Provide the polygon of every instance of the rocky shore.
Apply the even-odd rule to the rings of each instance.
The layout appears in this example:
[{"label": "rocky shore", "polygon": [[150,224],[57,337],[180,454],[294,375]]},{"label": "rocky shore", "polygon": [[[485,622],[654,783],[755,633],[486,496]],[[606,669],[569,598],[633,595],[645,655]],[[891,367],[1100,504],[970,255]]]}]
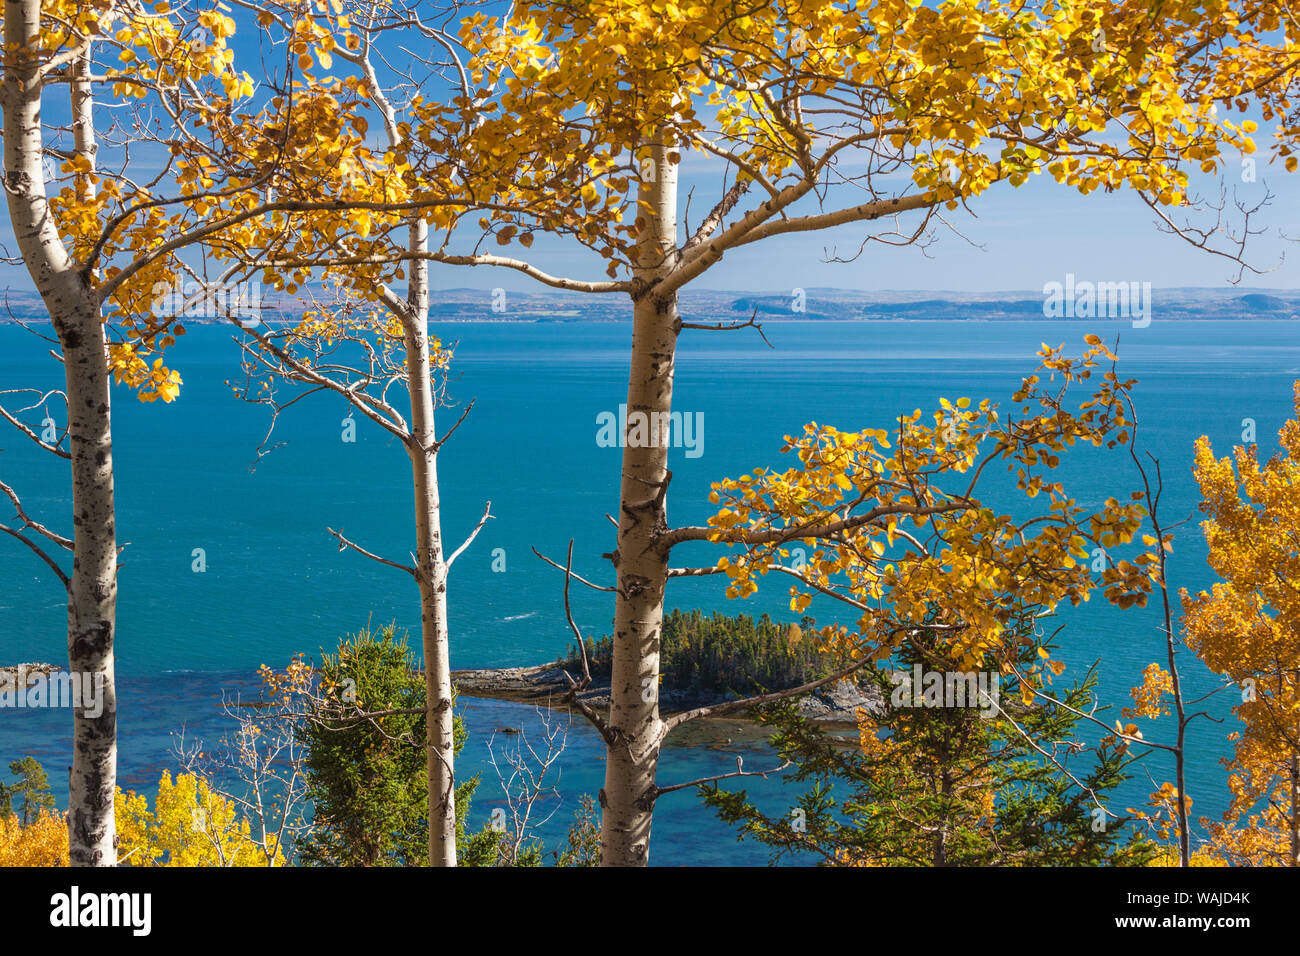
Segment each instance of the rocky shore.
[{"label": "rocky shore", "polygon": [[[569,689],[562,666],[552,663],[530,667],[514,667],[453,671],[452,678],[460,695],[561,707]],[[874,686],[844,680],[815,690],[798,700],[800,712],[809,720],[827,724],[855,725],[857,709],[876,710],[881,702],[879,692]],[[661,703],[665,714],[726,701],[728,696],[707,696],[691,690],[666,689],[661,692]],[[609,706],[610,685],[608,678],[594,678],[591,686],[578,696],[598,711]],[[727,719],[735,720],[740,715],[732,714]]]},{"label": "rocky shore", "polygon": [[39,677],[57,672],[60,668],[52,664],[32,662],[0,667],[0,689],[16,687],[21,676],[24,680],[25,685],[29,685]]}]

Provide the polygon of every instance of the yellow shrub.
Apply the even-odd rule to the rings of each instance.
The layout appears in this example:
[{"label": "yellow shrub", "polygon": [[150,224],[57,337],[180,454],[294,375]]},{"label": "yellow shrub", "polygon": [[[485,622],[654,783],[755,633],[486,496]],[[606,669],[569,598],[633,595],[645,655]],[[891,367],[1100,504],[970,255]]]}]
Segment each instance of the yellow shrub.
[{"label": "yellow shrub", "polygon": [[[223,795],[213,792],[206,781],[194,775],[181,774],[173,781],[169,773],[163,772],[154,812],[150,813],[144,798],[132,793],[119,793],[116,807],[119,841],[119,859],[133,866],[269,866],[266,856],[252,838],[248,820],[238,816],[236,805]],[[275,866],[284,865],[283,855],[272,845]]]},{"label": "yellow shrub", "polygon": [[[1209,847],[1202,847],[1192,852],[1189,861],[1190,867],[1226,867],[1230,865]],[[1179,854],[1176,847],[1167,846],[1162,848],[1156,857],[1152,859],[1149,866],[1156,867],[1177,867],[1179,863]]]},{"label": "yellow shrub", "polygon": [[[207,782],[193,775],[181,774],[173,781],[169,773],[162,773],[155,812],[150,811],[145,797],[117,789],[115,805],[119,863],[135,866],[284,866],[284,858],[273,843],[273,864],[252,839],[249,822],[238,815],[234,802],[211,790]],[[69,865],[68,829],[64,815],[44,810],[33,824],[23,827],[18,817],[0,818],[0,867]]]},{"label": "yellow shrub", "polygon": [[35,821],[24,828],[16,814],[0,820],[0,867],[56,867],[69,865],[69,854],[67,824],[63,814],[44,809]]}]

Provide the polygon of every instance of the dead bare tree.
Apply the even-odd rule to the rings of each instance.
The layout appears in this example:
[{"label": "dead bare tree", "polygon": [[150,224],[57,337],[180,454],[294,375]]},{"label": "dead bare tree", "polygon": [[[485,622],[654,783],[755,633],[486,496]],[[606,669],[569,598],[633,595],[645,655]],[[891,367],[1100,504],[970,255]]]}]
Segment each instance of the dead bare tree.
[{"label": "dead bare tree", "polygon": [[518,730],[498,752],[495,732],[487,742],[489,758],[505,800],[505,806],[494,813],[491,828],[500,835],[499,854],[500,866],[517,866],[528,851],[540,847],[535,834],[560,810],[559,787],[561,772],[559,762],[567,742],[568,727],[548,708],[539,706],[537,710],[540,726],[540,740],[532,740],[526,730]]},{"label": "dead bare tree", "polygon": [[210,748],[201,739],[189,739],[183,730],[174,734],[173,753],[184,770],[204,780],[210,793],[222,796],[250,823],[251,841],[268,866],[275,866],[278,859],[292,859],[295,841],[310,830],[304,764],[306,756],[296,734],[293,719],[297,714],[294,697],[263,694],[257,701],[245,702],[242,698],[223,695],[222,711],[234,727]]}]

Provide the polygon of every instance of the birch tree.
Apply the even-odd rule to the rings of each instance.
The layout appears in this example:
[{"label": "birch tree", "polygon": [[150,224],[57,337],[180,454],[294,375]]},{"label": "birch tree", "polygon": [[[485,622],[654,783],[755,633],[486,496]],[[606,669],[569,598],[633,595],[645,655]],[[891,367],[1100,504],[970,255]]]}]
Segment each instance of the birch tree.
[{"label": "birch tree", "polygon": [[[953,0],[932,7],[899,0],[875,0],[850,6],[796,2],[729,3],[724,0],[600,0],[577,7],[521,2],[500,20],[476,13],[461,24],[473,94],[451,104],[421,104],[421,141],[458,160],[466,204],[445,244],[421,255],[444,263],[512,268],[554,288],[628,296],[633,326],[626,402],[630,419],[619,470],[612,703],[602,730],[608,745],[602,828],[603,863],[642,866],[648,859],[658,751],[666,729],[657,703],[659,631],[673,546],[688,539],[667,521],[669,427],[679,335],[686,329],[739,327],[686,321],[678,312],[678,293],[730,253],[781,236],[852,225],[858,238],[849,261],[877,244],[916,244],[989,190],[1015,187],[1040,174],[1083,194],[1130,187],[1159,210],[1188,204],[1189,170],[1219,163],[1224,146],[1249,148],[1249,135],[1215,109],[1211,91],[1192,74],[1250,26],[1233,7],[1207,25],[1199,4],[1001,3],[990,0]],[[551,275],[524,258],[460,251],[451,239],[475,227],[485,239],[528,247],[539,232],[570,238],[607,262],[605,280]],[[708,212],[692,223],[678,185],[686,157],[713,162],[724,170]],[[653,424],[648,440],[638,441],[630,421],[640,415]]]},{"label": "birch tree", "polygon": [[[448,575],[455,561],[468,548],[491,515],[489,501],[476,525],[450,554],[444,549],[437,458],[441,448],[470,409],[440,438],[435,428],[435,408],[441,405],[445,386],[441,376],[452,354],[427,332],[428,289],[414,278],[406,299],[386,288],[382,292],[389,311],[377,317],[344,300],[327,307],[328,319],[313,308],[299,324],[283,330],[253,330],[242,344],[247,377],[240,387],[244,397],[271,405],[275,416],[309,392],[323,390],[343,396],[356,411],[399,439],[411,463],[415,545],[410,563],[385,558],[346,536],[343,529],[325,529],[339,541],[339,551],[349,550],[411,576],[418,589],[428,728],[426,743],[429,814],[429,866],[456,866],[455,747],[448,619]],[[281,398],[276,390],[260,388],[274,378],[300,387],[291,398]],[[407,391],[409,414],[390,402],[388,394],[393,387]],[[418,248],[426,233],[422,222],[411,225],[411,244]],[[340,357],[339,349],[355,345],[364,358]]]},{"label": "birch tree", "polygon": [[[155,192],[157,168],[144,172],[129,147],[177,136],[173,157],[202,151],[201,135],[184,126],[238,94],[249,80],[231,70],[225,42],[227,18],[213,9],[173,14],[113,0],[11,0],[4,5],[3,119],[5,193],[18,259],[25,266],[52,321],[66,386],[48,397],[66,406],[67,422],[53,434],[31,427],[14,411],[3,416],[45,450],[68,461],[71,478],[73,535],[66,537],[25,513],[16,489],[4,484],[19,521],[3,529],[38,554],[68,591],[68,668],[83,680],[102,682],[104,707],[98,717],[75,711],[68,822],[72,865],[113,865],[116,861],[113,815],[117,706],[114,675],[117,574],[110,383],[113,376],[135,388],[143,400],[175,399],[181,380],[159,356],[183,330],[160,327],[147,320],[153,287],[173,278],[177,251],[201,236],[200,195],[189,203]],[[107,144],[97,126],[97,99],[122,107]],[[160,135],[145,102],[167,118],[168,132]],[[69,573],[55,557],[65,551],[73,557]],[[118,335],[111,341],[104,320],[112,314]],[[188,40],[197,33],[208,37],[200,48]]]},{"label": "birch tree", "polygon": [[[371,213],[390,208],[402,170],[381,175],[365,143],[364,96],[328,74],[334,52],[350,43],[343,4],[319,0],[234,5],[267,48],[257,79],[235,66],[233,8],[214,2],[147,5],[135,0],[10,0],[4,5],[3,113],[6,202],[18,252],[53,323],[66,386],[1,414],[27,438],[70,463],[72,499],[72,536],[63,535],[24,510],[18,488],[0,484],[18,519],[0,528],[39,556],[68,591],[68,668],[85,680],[102,682],[104,706],[98,717],[75,714],[68,822],[73,865],[113,865],[116,861],[113,813],[117,706],[114,674],[117,556],[109,382],[126,385],[147,401],[176,399],[182,383],[165,354],[184,333],[183,317],[218,287],[237,284],[262,270],[249,264],[251,250],[301,250],[322,235],[367,233]],[[53,402],[66,404],[67,423],[52,435],[24,416]],[[197,298],[167,307],[159,302],[186,280],[205,280]],[[295,291],[306,275],[271,276],[275,286]],[[409,219],[423,200],[406,198],[401,216]],[[65,551],[73,556],[70,573],[57,559]],[[214,262],[223,266],[217,277],[204,272]]]},{"label": "birch tree", "polygon": [[[327,289],[312,298],[300,322],[280,329],[249,329],[245,344],[243,397],[271,405],[274,416],[307,393],[321,391],[343,397],[357,413],[399,439],[410,460],[415,544],[410,564],[383,558],[331,528],[340,546],[411,575],[419,592],[427,710],[428,860],[430,866],[456,866],[455,747],[448,619],[448,572],[490,517],[490,501],[475,527],[458,547],[444,548],[437,453],[470,411],[468,406],[444,435],[437,430],[434,410],[445,403],[445,373],[452,351],[429,333],[429,220],[434,209],[447,201],[445,158],[411,141],[411,108],[441,76],[463,97],[469,93],[454,41],[437,23],[447,13],[430,4],[368,2],[335,6],[347,12],[331,24],[339,33],[322,78],[302,77],[264,112],[243,118],[229,141],[233,150],[256,140],[258,128],[290,128],[305,96],[314,98],[356,152],[344,151],[328,181],[313,183],[296,176],[269,175],[265,187],[276,194],[322,190],[360,200],[345,219],[308,213],[258,221],[254,242],[223,240],[210,244],[209,253],[229,269],[258,269],[271,286],[302,294],[306,278],[319,279]],[[290,32],[292,5],[263,6],[261,16]],[[381,146],[371,151],[366,136],[372,118],[382,127]],[[321,145],[310,137],[299,145],[308,161]],[[280,399],[276,382],[294,385],[293,397]],[[291,248],[278,241],[287,234],[296,237]],[[406,391],[405,410],[392,393]],[[246,325],[244,316],[230,315],[235,324]]]}]

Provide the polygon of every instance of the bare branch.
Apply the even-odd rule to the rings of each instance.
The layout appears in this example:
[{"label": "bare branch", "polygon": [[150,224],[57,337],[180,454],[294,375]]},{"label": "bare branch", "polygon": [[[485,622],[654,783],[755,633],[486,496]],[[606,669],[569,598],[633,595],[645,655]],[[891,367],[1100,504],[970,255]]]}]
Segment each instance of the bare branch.
[{"label": "bare branch", "polygon": [[767,338],[763,330],[762,324],[756,321],[759,307],[755,306],[754,311],[749,320],[744,322],[728,323],[694,323],[678,320],[678,328],[717,331],[729,331],[752,327],[756,329],[769,348],[774,349],[773,345]]},{"label": "bare branch", "polygon": [[381,564],[407,572],[418,579],[419,575],[416,568],[385,559],[363,548],[344,537],[342,533],[331,528],[327,528],[328,533],[336,537],[340,541],[339,552],[349,549],[353,550]]},{"label": "bare branch", "polygon": [[534,546],[531,549],[535,555],[551,566],[559,570],[566,572],[566,578],[571,577],[590,588],[594,590],[606,592],[614,592],[618,589],[613,586],[602,586],[593,583],[556,562],[540,552]]},{"label": "bare branch", "polygon": [[46,563],[67,589],[70,585],[69,578],[52,558],[37,544],[20,532],[4,524],[0,524],[0,531],[9,534],[24,544]]},{"label": "bare branch", "polygon": [[728,779],[743,777],[759,777],[766,779],[769,775],[779,773],[792,765],[788,759],[779,766],[765,771],[743,771],[743,756],[737,755],[736,759],[737,767],[736,771],[698,779],[663,787],[655,786],[650,795],[650,800],[656,800],[663,794],[683,789],[702,786],[706,784]]},{"label": "bare branch", "polygon": [[675,714],[663,721],[660,737],[660,742],[675,728],[687,722],[695,719],[718,716],[802,695],[828,684],[835,683],[848,677],[869,663],[870,659],[865,658],[850,667],[829,676],[792,688],[696,708]]},{"label": "bare branch", "polygon": [[26,513],[18,496],[14,490],[4,482],[0,480],[0,492],[9,497],[14,506],[17,517],[23,522],[24,529],[30,528],[49,540],[71,552],[74,548],[74,541],[48,529],[34,520]]},{"label": "bare branch", "polygon": [[490,513],[491,501],[486,501],[484,513],[475,527],[468,536],[462,543],[445,561],[445,565],[448,571],[455,561],[473,542],[487,521],[492,517]]},{"label": "bare branch", "polygon": [[[4,407],[0,405],[0,416],[46,451],[66,460],[71,460],[70,452],[46,442],[31,428],[17,418]],[[63,397],[66,405],[66,397],[62,391],[48,392],[31,406],[20,411],[26,411],[41,404],[51,395],[57,394]],[[34,389],[0,391],[0,394],[10,394],[20,391],[36,392]]]}]

